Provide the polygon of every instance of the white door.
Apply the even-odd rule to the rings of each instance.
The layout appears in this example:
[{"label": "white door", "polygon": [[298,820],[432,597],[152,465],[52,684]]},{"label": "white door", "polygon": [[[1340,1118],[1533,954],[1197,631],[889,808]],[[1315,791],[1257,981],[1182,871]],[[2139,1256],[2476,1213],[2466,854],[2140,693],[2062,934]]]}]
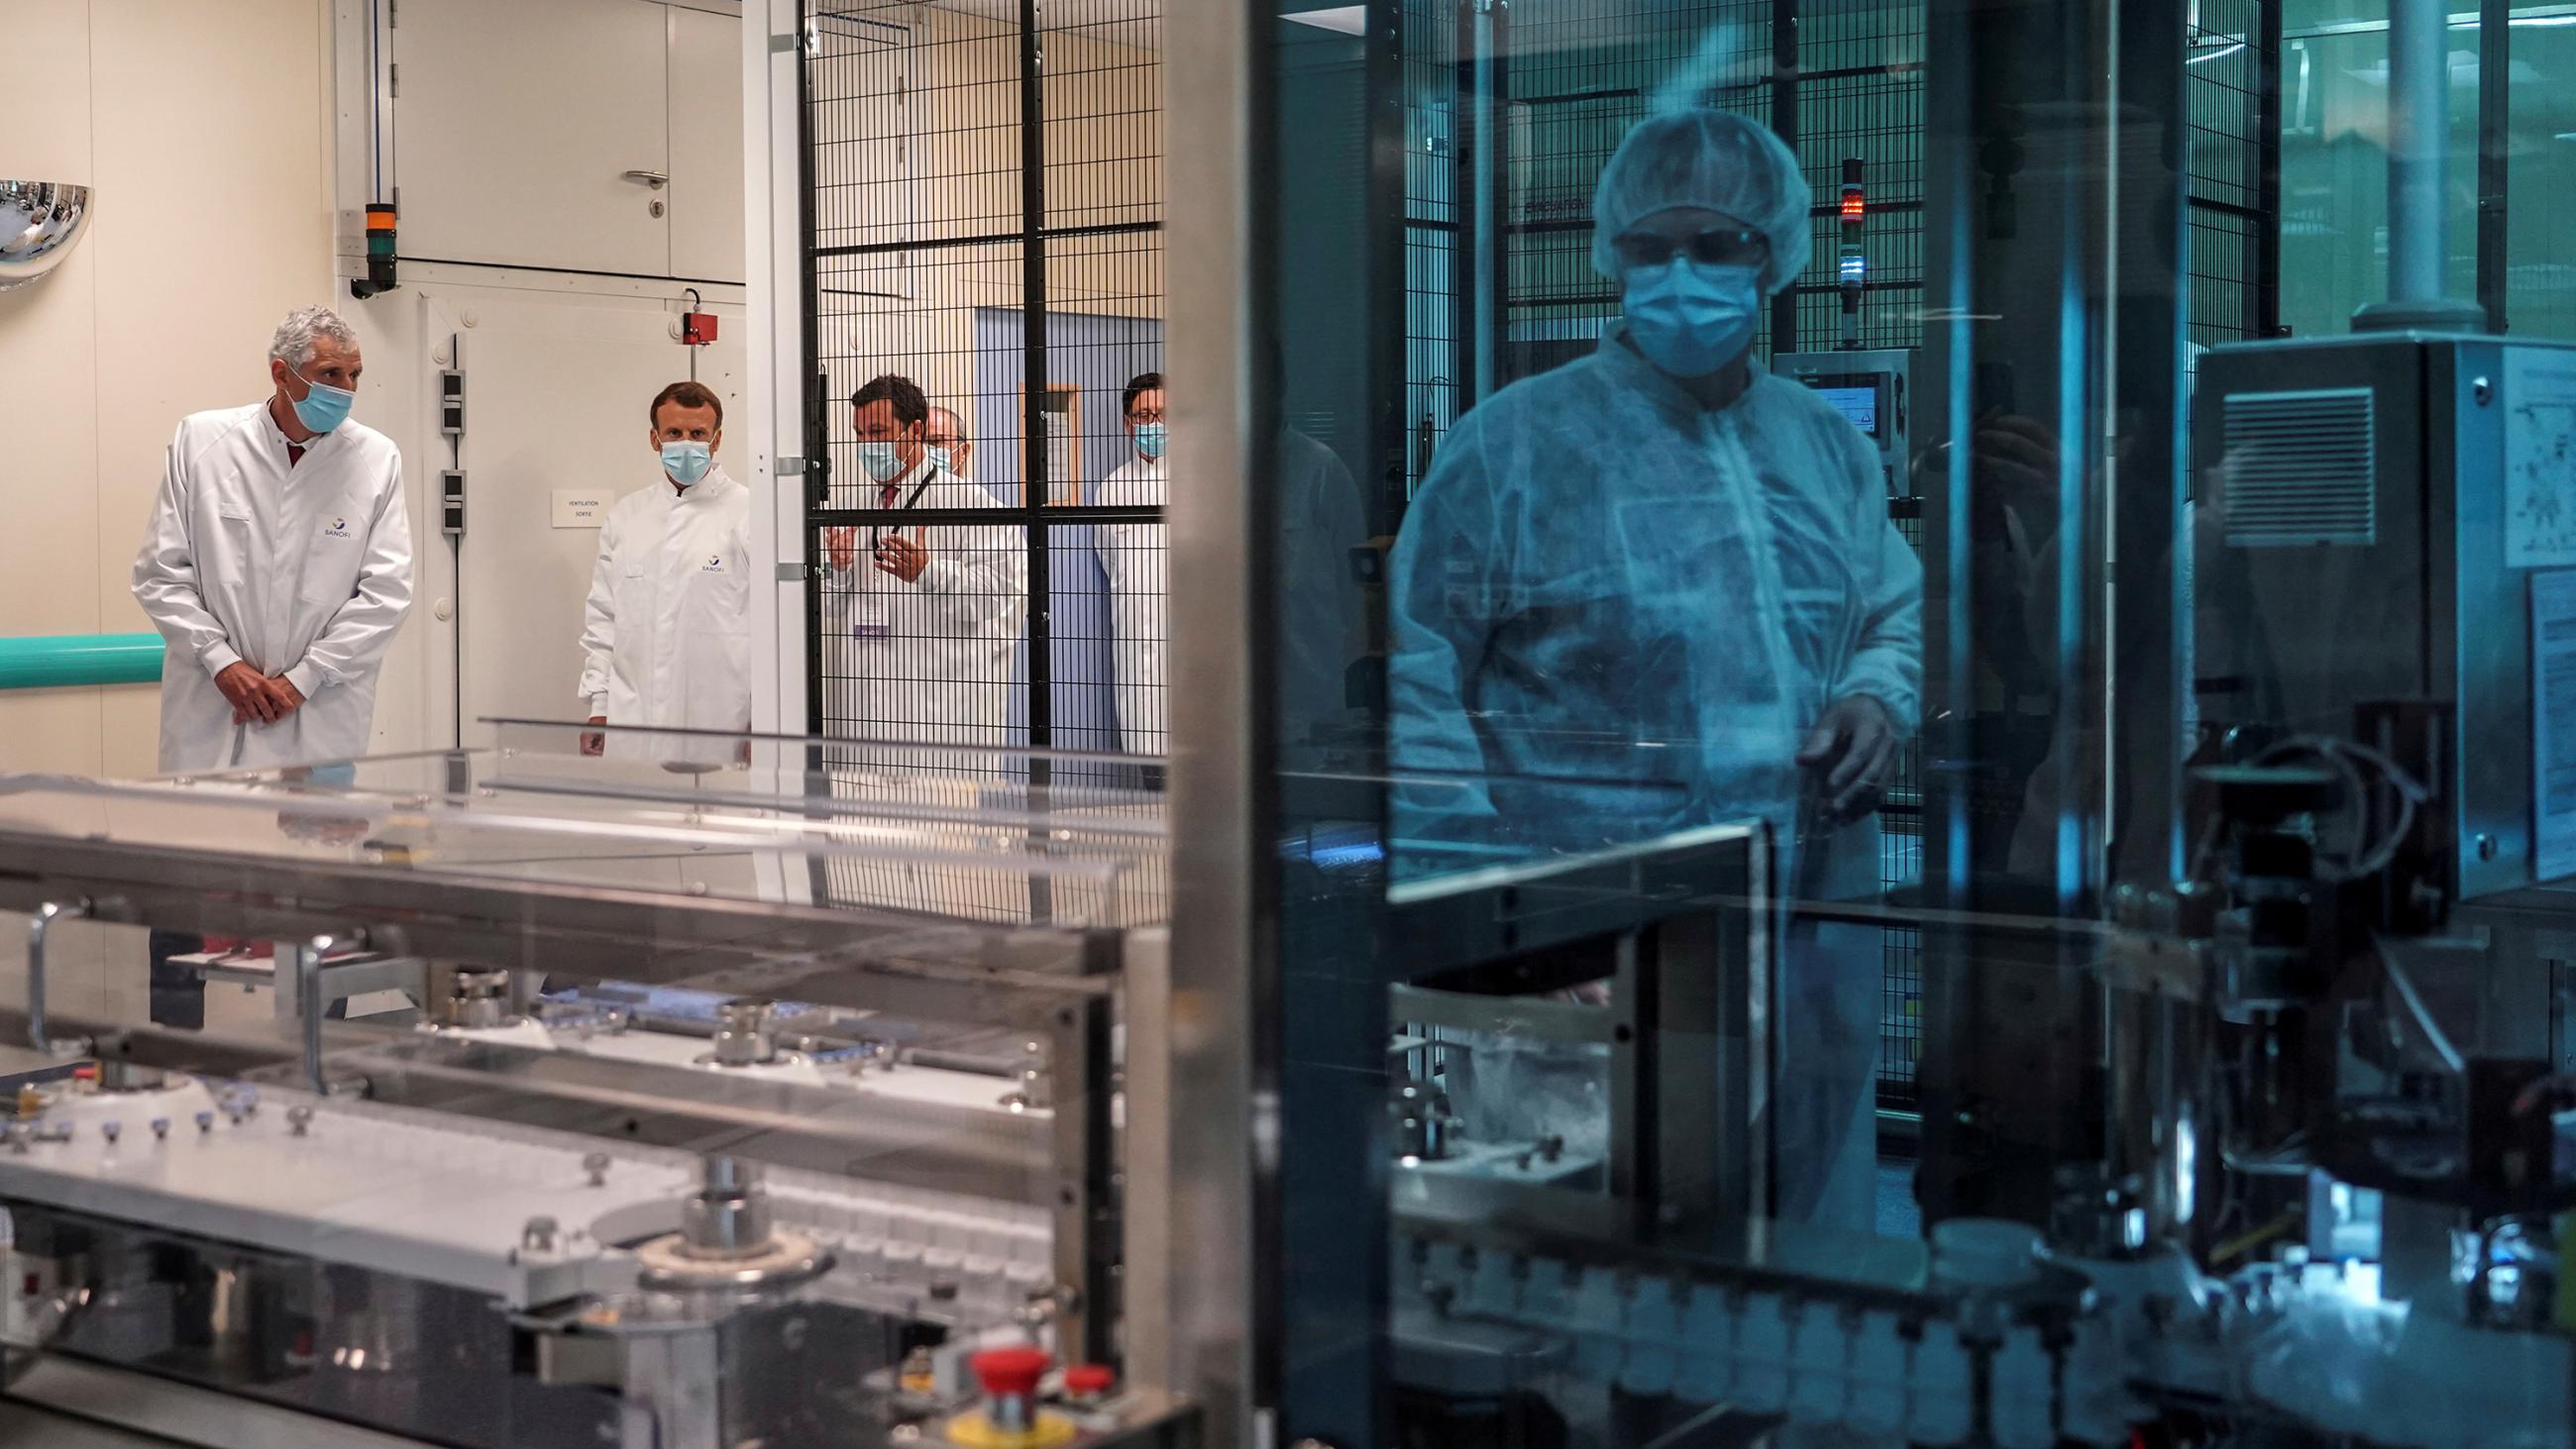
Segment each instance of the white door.
[{"label": "white door", "polygon": [[[487,293],[472,305],[478,325],[461,333],[468,413],[462,452],[469,506],[457,591],[462,709],[467,743],[482,738],[475,721],[486,718],[572,720],[588,714],[577,695],[583,610],[599,539],[596,527],[558,527],[554,504],[558,490],[618,498],[644,487],[665,486],[649,436],[648,404],[663,385],[689,376],[689,352],[669,336],[674,313],[631,306],[496,301]],[[728,427],[717,461],[743,476],[752,431],[742,395],[743,332],[735,313],[727,316],[717,344],[697,350],[697,376],[723,400]]]},{"label": "white door", "polygon": [[739,18],[674,6],[668,9],[669,37],[671,274],[679,278],[740,283],[745,279],[745,240],[741,25]]},{"label": "white door", "polygon": [[621,0],[429,0],[404,6],[385,44],[399,72],[395,135],[401,252],[406,258],[663,276],[672,265],[669,193],[628,172],[667,178],[671,164],[667,18],[664,6]]}]

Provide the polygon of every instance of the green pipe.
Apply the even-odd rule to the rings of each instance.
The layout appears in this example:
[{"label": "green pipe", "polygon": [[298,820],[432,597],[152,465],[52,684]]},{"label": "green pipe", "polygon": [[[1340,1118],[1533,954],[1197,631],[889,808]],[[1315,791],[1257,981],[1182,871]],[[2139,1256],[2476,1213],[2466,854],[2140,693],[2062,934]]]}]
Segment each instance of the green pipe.
[{"label": "green pipe", "polygon": [[161,676],[165,642],[157,632],[109,635],[0,638],[0,690],[28,689],[157,682]]}]

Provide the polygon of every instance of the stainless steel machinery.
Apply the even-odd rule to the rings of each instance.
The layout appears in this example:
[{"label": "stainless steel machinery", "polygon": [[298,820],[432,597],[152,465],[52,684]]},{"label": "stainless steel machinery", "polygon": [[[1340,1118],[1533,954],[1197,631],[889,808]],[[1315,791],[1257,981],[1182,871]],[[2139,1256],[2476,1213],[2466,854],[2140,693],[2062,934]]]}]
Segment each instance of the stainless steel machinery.
[{"label": "stainless steel machinery", "polygon": [[[11,1400],[196,1444],[736,1445],[910,1442],[990,1446],[1171,1442],[1188,1424],[1157,1374],[1162,1300],[1124,1291],[1135,1254],[1160,1255],[1166,1181],[1154,1113],[1120,1117],[1122,1048],[1140,1085],[1163,1055],[1162,810],[1150,795],[1056,781],[1033,791],[1024,755],[892,775],[843,765],[807,741],[727,742],[717,766],[643,736],[586,759],[568,731],[504,726],[498,749],[127,785],[35,776],[0,779],[0,905],[30,913],[29,975],[0,1170],[11,1240],[5,1322]],[[211,993],[204,1030],[167,1026],[59,962],[61,924],[72,918],[155,927],[159,999],[175,975]]]}]

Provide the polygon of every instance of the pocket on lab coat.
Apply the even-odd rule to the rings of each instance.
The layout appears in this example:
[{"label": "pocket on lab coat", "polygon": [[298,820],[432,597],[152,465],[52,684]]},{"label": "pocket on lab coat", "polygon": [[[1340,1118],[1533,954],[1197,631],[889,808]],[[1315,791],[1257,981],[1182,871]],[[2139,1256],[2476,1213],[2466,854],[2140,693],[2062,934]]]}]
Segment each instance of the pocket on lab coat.
[{"label": "pocket on lab coat", "polygon": [[356,593],[356,571],[353,562],[326,557],[316,557],[308,561],[298,595],[305,602],[320,607],[324,621]]},{"label": "pocket on lab coat", "polygon": [[649,629],[652,623],[652,583],[648,563],[643,560],[624,560],[619,563],[612,580],[611,591],[616,617],[623,630]]}]

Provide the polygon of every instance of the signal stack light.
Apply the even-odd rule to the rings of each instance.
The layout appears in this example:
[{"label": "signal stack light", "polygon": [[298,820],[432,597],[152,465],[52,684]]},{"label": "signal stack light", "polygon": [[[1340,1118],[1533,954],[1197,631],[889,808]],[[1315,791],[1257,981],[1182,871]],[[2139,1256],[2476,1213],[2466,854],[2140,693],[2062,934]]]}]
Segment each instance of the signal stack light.
[{"label": "signal stack light", "polygon": [[1854,351],[1860,347],[1859,326],[1860,308],[1866,275],[1866,262],[1861,241],[1866,209],[1862,178],[1863,161],[1856,157],[1843,160],[1839,215],[1842,233],[1837,267],[1841,301],[1840,347]]}]

